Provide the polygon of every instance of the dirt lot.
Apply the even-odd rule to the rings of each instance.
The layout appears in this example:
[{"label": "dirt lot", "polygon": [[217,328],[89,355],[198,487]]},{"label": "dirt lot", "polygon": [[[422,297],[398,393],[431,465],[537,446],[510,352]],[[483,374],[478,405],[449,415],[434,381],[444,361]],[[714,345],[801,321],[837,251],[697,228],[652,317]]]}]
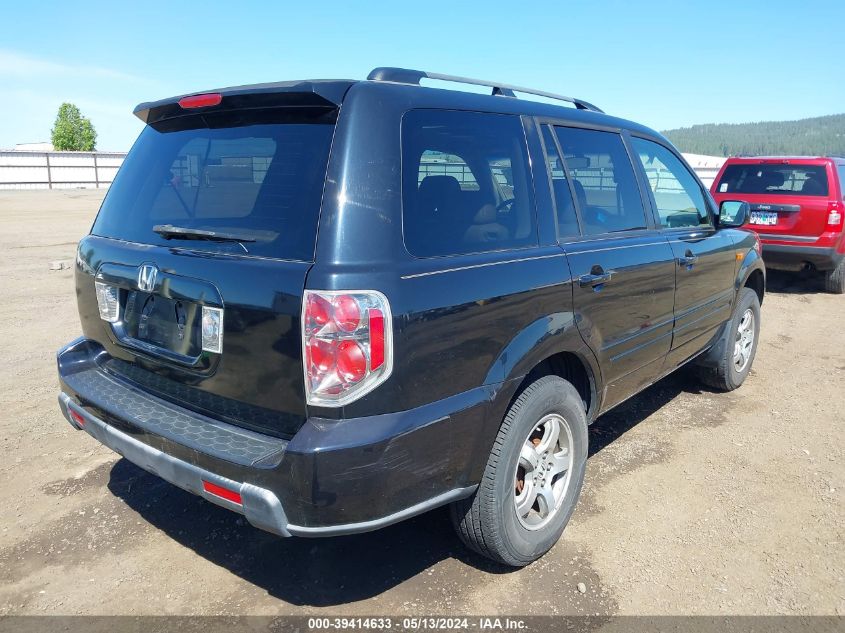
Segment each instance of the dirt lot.
[{"label": "dirt lot", "polygon": [[278,539],[246,525],[240,518],[150,476],[70,427],[57,411],[54,351],[79,333],[71,270],[49,271],[51,260],[73,260],[76,240],[88,230],[103,192],[0,192],[0,446],[0,614],[419,614],[423,613],[578,614],[845,614],[845,430],[845,298],[827,295],[798,277],[772,274],[763,313],[762,339],[752,374],[743,389],[728,395],[703,390],[688,371],[668,378],[596,422],[591,431],[591,449],[584,495],[563,540],[538,564],[509,573],[465,552],[453,535],[443,510],[373,534],[324,540]]}]

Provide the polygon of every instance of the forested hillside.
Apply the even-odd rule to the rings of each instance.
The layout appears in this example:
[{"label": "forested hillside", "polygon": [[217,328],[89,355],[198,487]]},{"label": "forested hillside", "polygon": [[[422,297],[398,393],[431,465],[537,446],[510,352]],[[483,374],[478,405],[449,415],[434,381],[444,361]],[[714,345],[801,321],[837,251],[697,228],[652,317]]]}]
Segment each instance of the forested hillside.
[{"label": "forested hillside", "polygon": [[827,116],[790,121],[746,123],[742,124],[704,124],[662,132],[683,152],[719,156],[752,155],[845,155],[845,114]]}]

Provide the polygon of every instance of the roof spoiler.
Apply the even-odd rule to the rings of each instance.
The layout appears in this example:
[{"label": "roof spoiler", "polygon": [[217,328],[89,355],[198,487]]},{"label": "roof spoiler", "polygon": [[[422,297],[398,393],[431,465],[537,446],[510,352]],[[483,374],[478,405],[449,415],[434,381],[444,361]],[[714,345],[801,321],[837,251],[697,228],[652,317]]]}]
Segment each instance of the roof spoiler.
[{"label": "roof spoiler", "polygon": [[[304,81],[300,82],[283,82],[234,87],[187,94],[153,102],[140,103],[132,112],[147,125],[188,115],[196,111],[222,112],[227,110],[285,107],[313,107],[333,110],[338,108],[352,82],[346,81],[329,81],[317,82]],[[201,100],[193,99],[204,95],[220,97],[209,101],[207,105],[202,104]]]}]

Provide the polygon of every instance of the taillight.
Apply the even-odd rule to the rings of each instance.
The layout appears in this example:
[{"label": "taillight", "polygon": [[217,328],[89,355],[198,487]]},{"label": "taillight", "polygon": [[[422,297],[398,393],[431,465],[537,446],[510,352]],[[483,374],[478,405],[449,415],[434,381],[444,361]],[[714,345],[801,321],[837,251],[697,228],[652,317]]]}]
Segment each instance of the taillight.
[{"label": "taillight", "polygon": [[835,201],[829,202],[828,213],[828,220],[827,222],[828,226],[839,227],[843,225],[843,209],[839,202]]},{"label": "taillight", "polygon": [[119,321],[119,291],[117,287],[99,281],[95,281],[95,290],[101,319],[110,323],[115,323]]},{"label": "taillight", "polygon": [[306,396],[308,405],[336,407],[350,403],[371,391],[388,378],[392,370],[392,323],[389,303],[384,295],[375,291],[306,291],[303,300],[302,323],[302,340]]}]

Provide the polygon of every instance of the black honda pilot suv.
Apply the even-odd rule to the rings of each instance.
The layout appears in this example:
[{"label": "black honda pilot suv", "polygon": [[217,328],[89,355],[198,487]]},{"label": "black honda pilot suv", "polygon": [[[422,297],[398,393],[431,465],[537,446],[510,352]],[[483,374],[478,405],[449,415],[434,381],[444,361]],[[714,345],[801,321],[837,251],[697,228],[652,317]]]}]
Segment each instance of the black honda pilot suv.
[{"label": "black honda pilot suv", "polygon": [[[749,211],[745,202],[724,201],[719,212],[708,192],[671,144],[651,129],[610,116],[584,101],[501,84],[402,69],[378,68],[364,81],[306,81],[243,86],[142,104],[134,112],[147,125],[124,162],[76,259],[75,278],[83,336],[58,351],[61,408],[69,422],[137,465],[280,536],[322,537],[374,530],[448,503],[459,537],[473,550],[507,565],[524,566],[547,552],[562,534],[579,498],[588,451],[588,423],[686,363],[698,365],[704,382],[722,391],[738,388],[749,373],[758,341],[765,275],[757,237],[739,228]],[[431,79],[489,86],[491,95],[420,86]],[[533,93],[559,105],[523,98]]]}]

